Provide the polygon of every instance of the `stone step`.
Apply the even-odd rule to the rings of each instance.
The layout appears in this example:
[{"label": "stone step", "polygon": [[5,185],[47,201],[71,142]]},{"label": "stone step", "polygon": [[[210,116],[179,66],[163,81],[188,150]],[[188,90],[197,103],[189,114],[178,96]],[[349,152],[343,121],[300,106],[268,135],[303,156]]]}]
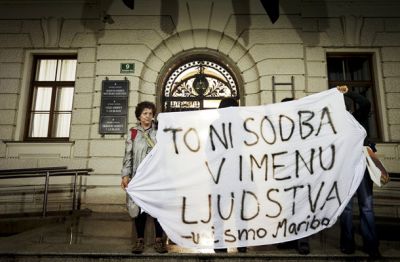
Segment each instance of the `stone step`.
[{"label": "stone step", "polygon": [[[254,262],[269,261],[345,261],[369,261],[368,257],[362,254],[349,256],[347,255],[309,255],[305,256],[295,255],[273,254],[262,253],[254,254],[227,254],[223,255],[217,254],[146,254],[139,255],[110,253],[108,254],[86,253],[62,254],[45,254],[42,253],[38,254],[0,254],[0,261],[5,262],[24,262],[28,261],[37,262],[70,262],[124,262],[133,261],[137,262],[160,261],[164,262],[175,261],[200,262],[211,261],[217,262],[222,261],[226,262],[229,261],[235,262],[250,261]],[[387,256],[375,261],[399,261],[399,257],[395,256]]]},{"label": "stone step", "polygon": [[[72,261],[76,262],[97,261],[179,261],[313,261],[367,261],[368,257],[361,249],[362,242],[358,230],[358,219],[355,219],[356,229],[356,252],[352,255],[343,255],[339,249],[339,233],[340,229],[338,223],[331,228],[322,231],[310,237],[310,245],[311,253],[305,256],[299,255],[295,249],[280,249],[275,245],[249,247],[247,254],[237,253],[235,249],[230,249],[227,254],[215,253],[212,249],[204,250],[197,250],[180,247],[172,244],[168,245],[169,254],[158,255],[154,250],[152,232],[147,232],[145,252],[141,255],[132,255],[130,251],[135,239],[131,219],[126,214],[104,213],[89,213],[85,215],[65,217],[64,219],[47,219],[36,228],[27,228],[21,232],[0,237],[0,261],[53,261]],[[388,219],[378,219],[377,224],[380,235],[381,252],[384,257],[379,261],[400,261],[400,224],[398,220]],[[17,219],[25,224],[30,219]],[[42,219],[36,218],[39,222]]]}]

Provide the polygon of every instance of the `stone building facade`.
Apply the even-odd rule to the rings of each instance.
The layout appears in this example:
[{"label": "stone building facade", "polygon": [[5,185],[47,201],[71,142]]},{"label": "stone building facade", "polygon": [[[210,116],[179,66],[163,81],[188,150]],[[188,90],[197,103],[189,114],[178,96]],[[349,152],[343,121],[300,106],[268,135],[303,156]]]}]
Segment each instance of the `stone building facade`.
[{"label": "stone building facade", "polygon": [[[208,55],[232,69],[239,87],[241,106],[248,106],[274,103],[289,95],[298,98],[329,89],[328,57],[363,54],[369,57],[377,131],[376,140],[379,154],[390,173],[400,174],[400,13],[400,2],[393,0],[358,0],[354,1],[336,0],[280,0],[280,16],[277,22],[272,24],[259,0],[242,1],[236,0],[136,0],[134,10],[130,9],[119,0],[64,0],[56,1],[0,0],[0,169],[57,166],[67,166],[71,168],[94,168],[94,175],[81,180],[86,189],[82,196],[82,206],[97,211],[124,211],[125,196],[119,185],[125,135],[99,134],[99,124],[102,80],[129,80],[128,127],[135,124],[134,112],[136,103],[146,100],[153,101],[161,111],[165,77],[186,57]],[[31,96],[30,92],[34,59],[38,55],[74,55],[77,59],[69,137],[67,141],[30,141],[26,139],[27,120]],[[0,206],[0,212],[11,213],[20,210],[40,209],[40,200],[36,205],[34,193],[29,199],[29,207],[22,207],[15,204],[26,199],[18,196],[12,204],[5,199]],[[398,206],[388,207],[383,204],[382,213],[398,216]],[[398,191],[397,181],[387,188],[381,190],[384,196]],[[122,63],[134,64],[134,72],[121,73],[120,67]],[[20,181],[1,181],[2,185],[20,183]],[[59,179],[54,182],[62,184],[69,183],[68,179]],[[35,185],[40,183],[32,179],[25,182]],[[292,85],[279,85],[279,83],[292,83]],[[51,208],[62,208],[60,204]]]}]

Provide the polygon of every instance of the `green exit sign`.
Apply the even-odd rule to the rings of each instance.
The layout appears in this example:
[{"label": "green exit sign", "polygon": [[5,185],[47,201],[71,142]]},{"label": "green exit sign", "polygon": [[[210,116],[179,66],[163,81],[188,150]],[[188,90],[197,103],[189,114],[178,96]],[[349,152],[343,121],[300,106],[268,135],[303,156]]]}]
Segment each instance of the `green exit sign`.
[{"label": "green exit sign", "polygon": [[135,64],[133,63],[121,63],[120,66],[120,73],[134,73],[135,68]]}]

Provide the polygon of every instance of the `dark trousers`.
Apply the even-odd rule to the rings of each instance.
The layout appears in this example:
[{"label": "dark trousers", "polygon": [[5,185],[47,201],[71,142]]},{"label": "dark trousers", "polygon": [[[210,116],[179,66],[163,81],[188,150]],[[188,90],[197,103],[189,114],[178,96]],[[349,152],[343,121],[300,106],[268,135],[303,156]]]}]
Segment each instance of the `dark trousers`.
[{"label": "dark trousers", "polygon": [[[135,219],[135,225],[138,239],[139,238],[144,238],[144,234],[147,217],[147,213],[143,212],[144,213],[139,213],[139,214]],[[154,218],[154,222],[156,238],[161,238],[163,235],[163,230],[159,223],[157,219]]]},{"label": "dark trousers", "polygon": [[[376,231],[375,220],[373,208],[373,193],[372,195],[373,183],[370,177],[368,171],[366,170],[363,178],[361,183],[356,192],[357,196],[360,215],[360,222],[361,234],[363,239],[364,249],[369,250],[377,250],[378,248],[379,242]],[[341,248],[348,249],[355,249],[354,232],[353,225],[352,204],[353,200],[351,200],[345,208],[340,218],[341,231],[340,240],[340,244]]]},{"label": "dark trousers", "polygon": [[295,242],[297,242],[297,248],[298,248],[303,245],[309,245],[309,237],[305,237],[300,239],[299,239]]}]

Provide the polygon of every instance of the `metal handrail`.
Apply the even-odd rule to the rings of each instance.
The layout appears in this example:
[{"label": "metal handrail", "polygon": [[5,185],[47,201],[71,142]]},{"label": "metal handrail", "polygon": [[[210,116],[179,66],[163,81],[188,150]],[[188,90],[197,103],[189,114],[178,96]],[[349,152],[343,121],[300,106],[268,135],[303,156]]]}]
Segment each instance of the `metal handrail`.
[{"label": "metal handrail", "polygon": [[43,202],[42,215],[45,218],[47,210],[48,192],[49,182],[50,176],[69,176],[74,175],[73,190],[72,211],[75,211],[76,207],[75,203],[76,201],[76,193],[77,179],[78,175],[82,175],[89,176],[89,172],[93,172],[93,169],[68,169],[65,167],[51,167],[49,168],[42,168],[20,169],[10,169],[0,170],[0,179],[8,179],[36,177],[45,177],[45,186]]},{"label": "metal handrail", "polygon": [[71,175],[76,173],[81,174],[87,173],[93,171],[93,169],[75,169],[55,170],[44,170],[44,169],[39,172],[32,173],[22,173],[0,174],[0,179],[22,178],[38,177],[42,177],[46,175],[47,172],[51,172],[51,176],[66,176]]},{"label": "metal handrail", "polygon": [[36,168],[32,168],[14,169],[1,169],[0,172],[0,177],[5,174],[28,174],[43,173],[48,171],[59,170],[66,170],[67,168],[67,166],[57,166],[59,167],[54,167]]}]

